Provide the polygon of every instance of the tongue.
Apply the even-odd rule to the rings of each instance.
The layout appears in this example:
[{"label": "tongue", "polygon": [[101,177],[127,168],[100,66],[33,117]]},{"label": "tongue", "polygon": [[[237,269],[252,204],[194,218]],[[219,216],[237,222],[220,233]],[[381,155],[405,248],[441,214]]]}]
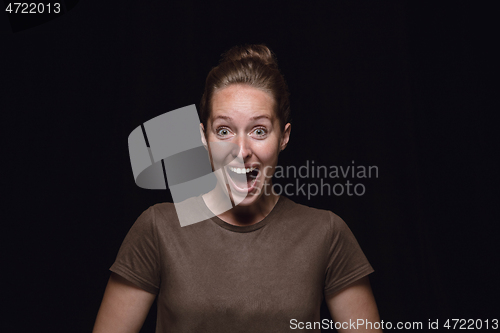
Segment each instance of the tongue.
[{"label": "tongue", "polygon": [[259,170],[255,169],[249,173],[246,174],[247,183],[247,187],[250,188],[251,185],[255,180],[258,174],[258,171]]}]

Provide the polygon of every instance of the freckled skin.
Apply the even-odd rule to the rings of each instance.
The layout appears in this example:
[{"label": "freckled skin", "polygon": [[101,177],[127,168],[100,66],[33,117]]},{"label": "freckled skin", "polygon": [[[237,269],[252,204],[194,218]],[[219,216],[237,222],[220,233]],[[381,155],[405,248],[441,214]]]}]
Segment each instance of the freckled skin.
[{"label": "freckled skin", "polygon": [[228,142],[238,145],[245,165],[258,165],[260,172],[256,180],[256,186],[241,203],[229,211],[218,216],[229,223],[237,225],[246,225],[255,223],[263,219],[273,208],[279,197],[272,192],[272,176],[278,161],[279,151],[285,148],[288,142],[291,128],[290,124],[286,124],[285,130],[281,131],[279,121],[274,111],[275,103],[274,98],[268,93],[246,85],[232,85],[214,93],[212,100],[212,112],[207,123],[206,135],[209,142]]}]

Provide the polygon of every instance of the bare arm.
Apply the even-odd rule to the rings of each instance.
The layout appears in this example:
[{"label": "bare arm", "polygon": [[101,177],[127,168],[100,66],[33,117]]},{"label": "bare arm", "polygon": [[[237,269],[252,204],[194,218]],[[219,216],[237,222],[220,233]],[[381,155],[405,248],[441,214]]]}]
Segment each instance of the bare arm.
[{"label": "bare arm", "polygon": [[[347,322],[355,322],[359,319],[363,319],[365,322],[368,321],[374,324],[380,321],[378,310],[376,304],[371,288],[368,277],[364,277],[350,285],[336,294],[326,296],[326,301],[332,317],[334,321],[342,323]],[[339,329],[338,331],[343,333],[348,332],[382,332],[382,329],[370,329],[369,324],[367,330],[364,324],[356,329],[344,324],[345,328]]]},{"label": "bare arm", "polygon": [[93,333],[135,333],[139,332],[142,326],[152,304],[156,296],[138,287],[116,274],[112,273],[107,285],[101,305],[94,326]]}]

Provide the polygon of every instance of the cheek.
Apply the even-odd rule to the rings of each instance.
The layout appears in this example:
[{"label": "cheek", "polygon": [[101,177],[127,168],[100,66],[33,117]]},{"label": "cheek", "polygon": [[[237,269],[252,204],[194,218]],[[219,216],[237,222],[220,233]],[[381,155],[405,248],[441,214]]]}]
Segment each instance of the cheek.
[{"label": "cheek", "polygon": [[261,150],[259,155],[259,159],[261,163],[265,166],[266,174],[266,175],[271,176],[274,172],[275,167],[278,161],[278,151],[276,147],[276,145],[267,145],[266,148]]},{"label": "cheek", "polygon": [[215,169],[218,169],[229,164],[233,164],[233,166],[239,167],[243,167],[243,161],[239,152],[240,151],[239,146],[233,143],[227,142],[216,142],[210,141],[208,144],[210,148],[210,152]]}]

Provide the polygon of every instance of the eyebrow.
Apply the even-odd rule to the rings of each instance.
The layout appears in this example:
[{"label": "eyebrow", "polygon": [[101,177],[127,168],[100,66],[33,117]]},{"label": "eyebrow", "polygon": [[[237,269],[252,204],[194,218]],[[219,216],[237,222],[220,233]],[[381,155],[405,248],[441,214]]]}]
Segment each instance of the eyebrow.
[{"label": "eyebrow", "polygon": [[[250,120],[255,120],[259,119],[264,118],[271,120],[271,118],[269,116],[265,115],[261,115],[259,116],[255,116],[250,118]],[[216,117],[215,116],[214,120],[218,119],[231,120],[233,119],[229,116],[224,116],[220,115]]]},{"label": "eyebrow", "polygon": [[255,120],[259,119],[264,118],[271,120],[269,116],[265,115],[259,115],[261,116],[257,116],[251,117],[251,120]]},{"label": "eyebrow", "polygon": [[213,119],[214,121],[218,119],[231,120],[232,118],[228,116],[220,116],[222,115],[218,116]]}]

